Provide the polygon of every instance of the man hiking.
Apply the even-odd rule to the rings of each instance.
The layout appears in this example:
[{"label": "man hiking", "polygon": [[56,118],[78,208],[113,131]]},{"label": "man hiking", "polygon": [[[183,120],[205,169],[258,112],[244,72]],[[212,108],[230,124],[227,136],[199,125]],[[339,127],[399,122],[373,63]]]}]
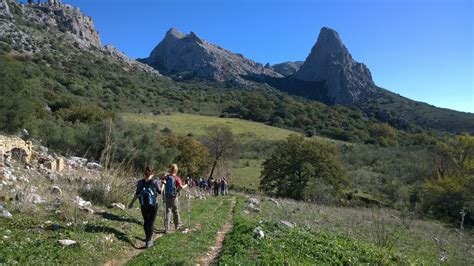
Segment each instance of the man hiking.
[{"label": "man hiking", "polygon": [[164,177],[163,182],[161,189],[164,191],[165,207],[165,233],[167,233],[169,228],[170,219],[171,211],[173,214],[173,219],[176,231],[180,229],[181,224],[179,212],[179,207],[178,194],[181,189],[185,189],[188,185],[184,185],[178,175],[177,177],[178,168],[176,164],[171,164],[169,174]]},{"label": "man hiking", "polygon": [[134,203],[138,198],[140,203],[141,208],[141,212],[144,220],[144,225],[146,248],[152,247],[153,243],[152,237],[153,235],[153,227],[157,213],[158,209],[158,205],[157,194],[161,194],[160,182],[158,179],[154,178],[153,171],[151,166],[147,166],[145,170],[145,178],[138,181],[137,183],[136,192],[133,198],[128,207],[133,208]]}]

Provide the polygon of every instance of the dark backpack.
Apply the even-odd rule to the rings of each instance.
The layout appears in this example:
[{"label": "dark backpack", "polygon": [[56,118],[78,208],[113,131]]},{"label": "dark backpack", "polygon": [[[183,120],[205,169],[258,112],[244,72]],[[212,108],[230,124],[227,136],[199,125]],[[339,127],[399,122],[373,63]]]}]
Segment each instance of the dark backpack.
[{"label": "dark backpack", "polygon": [[176,177],[171,175],[170,175],[166,177],[165,191],[165,195],[167,196],[176,197],[177,195],[176,181]]},{"label": "dark backpack", "polygon": [[144,185],[140,192],[138,197],[139,199],[140,205],[145,206],[156,205],[157,201],[157,194],[154,188],[154,179],[149,182],[144,181]]}]

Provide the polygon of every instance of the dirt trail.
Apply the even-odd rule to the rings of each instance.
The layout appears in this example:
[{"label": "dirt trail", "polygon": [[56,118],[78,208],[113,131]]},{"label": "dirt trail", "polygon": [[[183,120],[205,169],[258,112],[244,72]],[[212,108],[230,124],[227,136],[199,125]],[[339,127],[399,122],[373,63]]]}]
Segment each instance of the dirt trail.
[{"label": "dirt trail", "polygon": [[[139,246],[144,244],[143,241],[137,241],[135,245],[136,248],[132,250],[125,251],[123,257],[119,259],[117,258],[112,259],[103,264],[105,266],[113,266],[124,265],[130,260],[134,257],[139,255],[142,252],[146,250],[146,248]],[[164,235],[161,233],[155,233],[153,239],[155,241]]]},{"label": "dirt trail", "polygon": [[229,209],[228,214],[227,221],[221,228],[217,233],[216,237],[216,241],[214,246],[211,246],[206,254],[206,256],[200,257],[196,259],[195,264],[201,266],[206,265],[206,266],[211,264],[215,261],[223,246],[223,242],[227,233],[231,230],[233,226],[232,221],[233,210],[234,210],[236,203],[236,199],[234,196],[232,199],[231,206]]},{"label": "dirt trail", "polygon": [[[233,197],[232,200],[228,215],[228,221],[221,229],[217,234],[216,241],[216,245],[210,248],[210,250],[215,250],[215,254],[210,251],[206,254],[210,255],[203,259],[202,265],[209,265],[209,263],[213,261],[222,247],[222,243],[224,239],[226,233],[232,228],[232,224],[230,222],[230,217],[231,219],[233,209],[236,203],[235,197]],[[122,258],[115,258],[108,261],[103,264],[103,266],[115,266],[124,265],[133,258],[141,254],[147,248],[139,248],[143,243],[143,241],[137,241],[135,245],[135,249],[131,250],[125,251]],[[199,224],[192,228],[185,229],[182,233],[191,233],[196,231],[200,229],[201,225]],[[158,239],[164,235],[163,233],[155,233],[153,239],[154,241]],[[215,211],[224,203],[221,200],[214,210]],[[204,262],[204,259],[209,262],[207,263]],[[169,230],[173,232],[173,229]]]}]

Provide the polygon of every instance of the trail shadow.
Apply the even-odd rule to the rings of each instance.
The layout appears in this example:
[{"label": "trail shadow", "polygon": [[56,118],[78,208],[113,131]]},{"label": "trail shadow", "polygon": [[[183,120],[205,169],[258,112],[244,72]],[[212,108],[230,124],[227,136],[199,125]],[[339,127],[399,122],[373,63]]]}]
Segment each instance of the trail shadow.
[{"label": "trail shadow", "polygon": [[125,217],[113,214],[114,213],[107,212],[104,212],[95,214],[102,216],[102,218],[113,221],[123,222],[134,223],[140,225],[142,225],[142,222],[139,220],[135,218],[131,217]]},{"label": "trail shadow", "polygon": [[104,233],[114,234],[116,238],[123,242],[127,243],[136,248],[135,243],[124,233],[114,228],[109,227],[105,226],[93,225],[88,224],[85,228],[85,231],[89,233],[95,233],[99,232]]}]

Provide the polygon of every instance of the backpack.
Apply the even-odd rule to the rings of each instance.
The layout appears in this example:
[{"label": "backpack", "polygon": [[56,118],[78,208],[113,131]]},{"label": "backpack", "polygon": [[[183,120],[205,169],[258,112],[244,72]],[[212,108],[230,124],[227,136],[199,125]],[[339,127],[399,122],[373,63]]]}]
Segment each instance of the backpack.
[{"label": "backpack", "polygon": [[165,191],[165,195],[167,196],[176,197],[177,195],[176,181],[176,177],[171,175],[170,175],[166,177]]},{"label": "backpack", "polygon": [[140,192],[138,197],[141,205],[143,206],[156,205],[157,202],[156,197],[157,194],[153,186],[154,179],[149,182],[143,182],[145,183],[141,191]]}]

